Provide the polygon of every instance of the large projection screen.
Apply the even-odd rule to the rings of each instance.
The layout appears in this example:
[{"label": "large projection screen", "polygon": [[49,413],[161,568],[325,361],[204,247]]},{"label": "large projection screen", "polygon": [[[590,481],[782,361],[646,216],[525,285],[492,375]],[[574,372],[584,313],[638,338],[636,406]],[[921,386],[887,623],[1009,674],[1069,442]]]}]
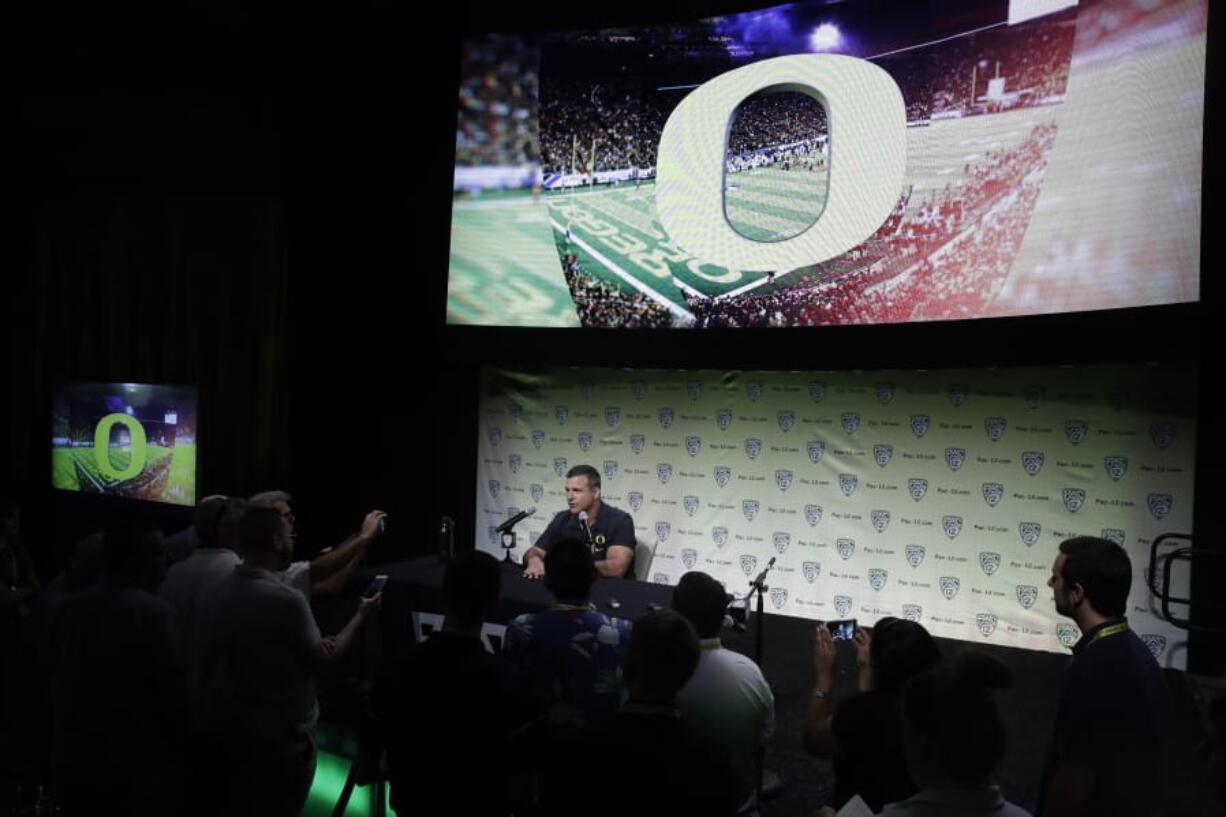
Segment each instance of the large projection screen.
[{"label": "large projection screen", "polygon": [[989,318],[1194,302],[1199,300],[1202,166],[1207,2],[1203,0],[974,1],[851,0],[843,3],[805,2],[666,26],[472,37],[464,42],[459,96],[447,309],[450,324],[549,327],[780,327]]}]

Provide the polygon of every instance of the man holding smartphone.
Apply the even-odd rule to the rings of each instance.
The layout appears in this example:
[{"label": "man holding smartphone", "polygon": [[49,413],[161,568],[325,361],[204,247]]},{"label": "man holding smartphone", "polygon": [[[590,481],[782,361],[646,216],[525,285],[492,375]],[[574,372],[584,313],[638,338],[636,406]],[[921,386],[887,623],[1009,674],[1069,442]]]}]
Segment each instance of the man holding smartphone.
[{"label": "man holding smartphone", "polygon": [[629,575],[634,558],[635,536],[633,521],[629,513],[601,502],[601,480],[599,472],[591,465],[577,465],[568,471],[565,486],[567,509],[556,514],[546,529],[524,556],[524,578],[543,578],[545,571],[544,559],[549,550],[557,542],[570,537],[588,543],[594,558],[598,576],[619,578]]}]

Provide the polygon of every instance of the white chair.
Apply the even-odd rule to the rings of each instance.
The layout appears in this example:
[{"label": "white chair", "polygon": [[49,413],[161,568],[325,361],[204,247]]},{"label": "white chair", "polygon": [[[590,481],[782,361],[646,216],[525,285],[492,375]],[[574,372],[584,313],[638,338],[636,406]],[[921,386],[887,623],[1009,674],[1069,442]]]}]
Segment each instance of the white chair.
[{"label": "white chair", "polygon": [[650,574],[650,569],[656,547],[656,543],[647,544],[640,542],[635,546],[634,570],[636,578],[640,581],[648,581]]}]

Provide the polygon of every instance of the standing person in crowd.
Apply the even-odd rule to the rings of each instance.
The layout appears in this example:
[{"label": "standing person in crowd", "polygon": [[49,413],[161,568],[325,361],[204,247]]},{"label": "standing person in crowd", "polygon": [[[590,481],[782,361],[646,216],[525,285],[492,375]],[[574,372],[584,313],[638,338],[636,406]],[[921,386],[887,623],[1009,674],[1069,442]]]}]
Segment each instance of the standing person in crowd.
[{"label": "standing person in crowd", "polygon": [[700,639],[701,657],[695,673],[677,695],[677,703],[683,719],[709,742],[726,748],[733,766],[735,797],[738,803],[748,803],[754,798],[761,773],[761,760],[766,742],[774,731],[774,694],[756,663],[748,657],[724,648],[719,638],[727,608],[727,596],[723,585],[705,573],[692,570],[684,575],[674,590],[672,606],[690,622]]},{"label": "standing person in crowd", "polygon": [[903,687],[909,679],[936,666],[941,660],[939,648],[927,630],[917,623],[888,616],[878,620],[871,633],[860,627],[854,639],[858,671],[858,692],[835,706],[833,698],[837,655],[831,632],[821,623],[817,627],[814,656],[815,684],[805,723],[804,746],[811,755],[833,759],[835,782],[833,802],[839,809],[857,793],[876,812],[886,803],[903,800],[918,790],[908,772],[903,750],[899,704]]},{"label": "standing person in crowd", "polygon": [[1132,578],[1131,561],[1119,544],[1095,537],[1077,537],[1061,542],[1049,582],[1058,614],[1072,618],[1083,634],[1073,648],[1073,659],[1065,673],[1055,725],[1044,764],[1038,813],[1047,817],[1068,815],[1125,817],[1150,814],[1162,802],[1162,775],[1167,728],[1168,690],[1161,669],[1144,643],[1129,627],[1124,615]]},{"label": "standing person in crowd", "polygon": [[347,651],[361,626],[379,603],[379,596],[362,599],[356,612],[337,636],[322,637],[304,595],[279,578],[290,562],[292,542],[287,525],[275,508],[249,507],[238,524],[243,563],[217,585],[208,598],[202,616],[209,641],[203,648],[203,664],[208,670],[204,696],[208,714],[217,731],[228,736],[232,753],[220,785],[229,786],[227,814],[296,816],[301,809],[314,776],[316,752],[314,732],[318,716],[316,669],[320,663],[339,658]]}]

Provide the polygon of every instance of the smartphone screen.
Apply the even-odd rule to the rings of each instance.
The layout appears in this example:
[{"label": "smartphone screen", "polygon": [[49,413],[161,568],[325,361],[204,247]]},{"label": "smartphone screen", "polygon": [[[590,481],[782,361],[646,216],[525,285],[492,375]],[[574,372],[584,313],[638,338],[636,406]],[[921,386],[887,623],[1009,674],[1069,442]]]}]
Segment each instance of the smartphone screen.
[{"label": "smartphone screen", "polygon": [[826,626],[830,631],[834,641],[848,641],[853,640],[856,630],[856,619],[843,620],[826,622]]},{"label": "smartphone screen", "polygon": [[364,592],[363,596],[368,598],[374,596],[383,590],[388,578],[386,574],[378,574]]}]

